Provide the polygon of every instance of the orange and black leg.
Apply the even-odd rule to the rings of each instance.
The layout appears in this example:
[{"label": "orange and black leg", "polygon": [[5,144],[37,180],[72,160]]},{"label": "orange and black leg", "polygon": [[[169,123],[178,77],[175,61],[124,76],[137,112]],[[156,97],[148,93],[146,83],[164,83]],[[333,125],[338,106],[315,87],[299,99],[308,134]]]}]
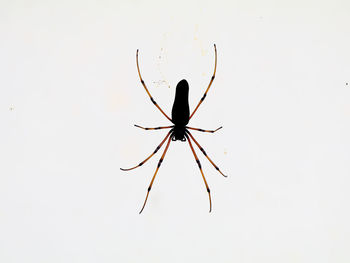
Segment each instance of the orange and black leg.
[{"label": "orange and black leg", "polygon": [[149,186],[147,190],[147,194],[143,205],[142,208],[139,213],[141,214],[146,204],[150,190],[151,190],[153,183],[159,169],[167,151],[171,141],[171,136],[168,140],[168,142],[160,159],[157,166],[154,176],[153,176]]},{"label": "orange and black leg", "polygon": [[135,124],[134,126],[145,130],[157,130],[164,129],[173,128],[174,126],[175,125],[171,126],[164,126],[152,128],[146,128]]},{"label": "orange and black leg", "polygon": [[171,120],[166,114],[160,107],[153,98],[148,90],[144,81],[142,78],[139,67],[138,58],[138,49],[136,55],[136,60],[138,73],[141,83],[145,89],[152,102],[161,112],[170,122]]},{"label": "orange and black leg", "polygon": [[141,166],[153,156],[162,146],[171,133],[173,131],[169,131],[168,133],[161,143],[157,147],[153,153],[143,161],[134,167],[126,169],[122,168],[119,168],[124,171],[128,171],[139,167]]},{"label": "orange and black leg", "polygon": [[214,72],[212,76],[209,84],[203,96],[200,100],[198,104],[195,109],[190,116],[189,120],[190,119],[191,119],[194,114],[197,110],[200,105],[204,100],[207,95],[208,91],[210,88],[215,78],[217,63],[217,53],[216,46],[214,43],[215,57],[215,61]]},{"label": "orange and black leg", "polygon": [[187,135],[186,133],[185,135],[186,137],[190,147],[192,151],[199,168],[207,190],[209,197],[210,208],[209,212],[211,212],[212,206],[210,190],[204,175],[202,169],[201,164],[195,152],[190,139]]},{"label": "orange and black leg", "polygon": [[186,125],[187,130],[188,129],[194,130],[198,131],[203,132],[213,133],[221,129],[222,127],[222,126],[214,130],[206,130],[198,128],[187,127]]},{"label": "orange and black leg", "polygon": [[189,131],[187,131],[188,134],[198,147],[202,152],[204,155],[215,168],[220,173],[225,177],[227,177],[227,175],[225,175],[221,172],[219,168],[210,158],[205,151],[195,139]]}]

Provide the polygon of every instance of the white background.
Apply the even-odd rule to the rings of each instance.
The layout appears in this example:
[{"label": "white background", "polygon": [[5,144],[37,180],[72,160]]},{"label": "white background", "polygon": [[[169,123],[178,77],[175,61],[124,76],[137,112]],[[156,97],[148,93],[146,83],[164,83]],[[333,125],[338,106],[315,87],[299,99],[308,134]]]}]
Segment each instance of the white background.
[{"label": "white background", "polygon": [[[349,262],[350,134],[350,63],[350,5],[348,1],[122,1],[0,1],[0,262]],[[191,126],[212,129],[223,125],[223,129],[214,134],[192,133],[228,178],[222,177],[196,149],[212,192],[213,210],[209,215],[208,197],[200,173],[187,143],[177,142],[172,143],[156,179],[144,212],[138,215],[161,152],[140,168],[124,173],[118,168],[135,166],[154,150],[167,131],[145,131],[135,128],[133,124],[152,127],[170,124],[152,104],[138,79],[135,60],[136,49],[140,48],[140,65],[144,79],[156,101],[170,115],[177,81],[186,78],[190,86],[190,104],[192,111],[208,85],[214,66],[214,42],[218,49],[218,63],[216,79],[205,100],[191,121]]]}]

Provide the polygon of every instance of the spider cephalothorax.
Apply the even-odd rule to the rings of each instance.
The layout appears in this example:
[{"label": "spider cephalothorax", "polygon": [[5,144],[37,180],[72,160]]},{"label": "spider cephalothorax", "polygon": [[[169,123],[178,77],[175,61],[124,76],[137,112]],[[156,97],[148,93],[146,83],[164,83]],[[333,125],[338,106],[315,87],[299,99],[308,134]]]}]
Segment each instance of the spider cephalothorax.
[{"label": "spider cephalothorax", "polygon": [[184,142],[185,140],[186,142],[186,128],[183,126],[174,126],[172,133],[172,140],[174,141],[179,140]]},{"label": "spider cephalothorax", "polygon": [[126,171],[134,169],[142,165],[154,155],[162,146],[166,140],[168,140],[164,151],[158,163],[157,167],[147,191],[146,197],[140,213],[142,212],[146,204],[148,197],[150,191],[159,168],[164,158],[170,144],[171,140],[174,141],[178,140],[183,141],[188,141],[189,145],[197,163],[199,168],[207,190],[209,196],[210,208],[209,213],[212,207],[210,189],[204,176],[200,162],[193,148],[191,141],[195,143],[209,161],[222,175],[226,177],[209,157],[205,151],[199,144],[189,131],[189,129],[204,132],[208,132],[213,133],[222,128],[222,126],[215,130],[205,130],[197,128],[188,127],[187,124],[205,98],[209,89],[211,86],[215,77],[217,62],[217,55],[216,46],[214,43],[215,57],[215,64],[214,71],[209,84],[203,96],[200,100],[192,114],[190,115],[189,105],[188,100],[189,86],[187,81],[183,79],[177,84],[172,112],[172,119],[169,118],[159,106],[153,98],[148,90],[144,81],[141,76],[138,60],[138,49],[136,55],[136,60],[138,73],[141,83],[146,91],[152,102],[162,113],[166,118],[175,125],[169,126],[165,126],[153,128],[146,128],[136,125],[134,126],[147,130],[151,130],[170,129],[166,136],[152,154],[136,166],[128,169],[121,168],[121,170]]}]

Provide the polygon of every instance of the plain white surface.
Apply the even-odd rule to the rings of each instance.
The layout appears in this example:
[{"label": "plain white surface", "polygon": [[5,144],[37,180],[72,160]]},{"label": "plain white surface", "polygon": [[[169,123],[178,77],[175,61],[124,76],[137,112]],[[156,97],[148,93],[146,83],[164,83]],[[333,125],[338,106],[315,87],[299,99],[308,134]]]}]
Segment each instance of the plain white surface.
[{"label": "plain white surface", "polygon": [[[190,1],[165,2],[160,1],[0,1],[0,118],[1,122],[0,141],[0,262],[349,262],[350,140],[350,84],[350,22],[348,1]],[[190,103],[192,111],[208,84],[214,67],[214,42],[218,49],[217,77],[205,101],[191,121],[191,126],[212,129],[224,125],[223,129],[215,134],[193,133],[212,158],[229,178],[223,178],[197,150],[212,193],[213,212],[209,214],[208,197],[199,171],[187,143],[172,143],[158,175],[143,214],[138,214],[161,152],[142,167],[130,172],[122,172],[118,168],[134,166],[152,152],[165,135],[166,131],[144,131],[132,126],[136,124],[150,127],[170,124],[151,103],[138,79],[135,60],[136,49],[140,48],[140,65],[144,79],[156,101],[170,115],[177,82],[185,77],[190,85]]]}]

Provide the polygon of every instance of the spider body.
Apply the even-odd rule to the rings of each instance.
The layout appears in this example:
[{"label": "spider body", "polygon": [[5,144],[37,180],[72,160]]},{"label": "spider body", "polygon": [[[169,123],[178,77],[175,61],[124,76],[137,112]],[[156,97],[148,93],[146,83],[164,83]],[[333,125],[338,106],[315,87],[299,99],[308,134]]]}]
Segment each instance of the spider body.
[{"label": "spider body", "polygon": [[134,167],[126,169],[119,168],[124,171],[128,171],[141,166],[153,156],[167,140],[167,143],[163,153],[160,159],[147,191],[146,197],[140,213],[142,212],[148,199],[149,194],[154,182],[155,178],[171,142],[176,140],[187,141],[190,147],[200,171],[209,196],[210,212],[212,207],[210,190],[202,169],[201,164],[192,145],[192,141],[194,142],[203,154],[219,173],[226,177],[209,157],[205,151],[200,145],[190,132],[189,129],[197,131],[213,133],[222,128],[221,126],[215,130],[204,130],[204,129],[188,127],[187,125],[192,117],[206,97],[209,89],[211,86],[215,77],[217,61],[217,53],[215,44],[214,43],[215,57],[215,63],[214,72],[207,88],[203,96],[198,103],[191,115],[188,102],[189,86],[186,80],[182,80],[177,84],[176,89],[174,103],[172,109],[172,118],[170,119],[167,114],[163,111],[151,95],[144,81],[141,76],[138,60],[138,49],[136,55],[136,60],[138,73],[141,83],[148,95],[151,101],[166,118],[175,125],[169,126],[164,126],[153,128],[145,128],[138,125],[134,125],[145,130],[151,130],[170,129],[170,130],[162,141],[150,156]]},{"label": "spider body", "polygon": [[172,136],[172,140],[175,141],[177,140],[186,141],[185,135],[186,129],[186,125],[188,124],[190,115],[189,105],[188,101],[189,87],[188,82],[184,79],[177,84],[174,102],[172,110],[172,122],[174,125]]}]

